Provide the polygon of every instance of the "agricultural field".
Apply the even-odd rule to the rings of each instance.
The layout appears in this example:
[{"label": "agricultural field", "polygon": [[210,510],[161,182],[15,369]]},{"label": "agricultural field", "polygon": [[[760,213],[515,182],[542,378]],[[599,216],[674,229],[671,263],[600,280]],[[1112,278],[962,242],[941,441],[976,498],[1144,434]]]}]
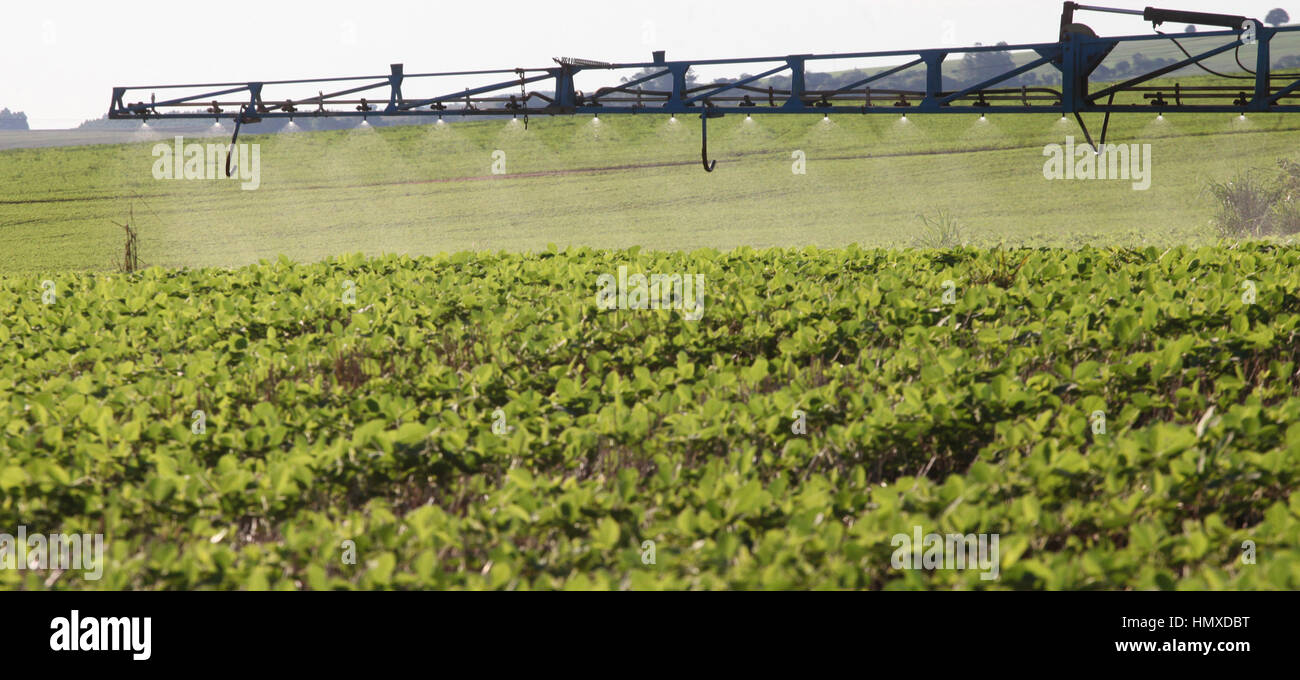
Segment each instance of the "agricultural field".
[{"label": "agricultural field", "polygon": [[[923,216],[944,211],[960,222],[967,245],[1044,247],[1213,245],[1220,238],[1211,221],[1216,204],[1208,187],[1248,171],[1275,171],[1280,159],[1294,159],[1300,121],[1289,115],[1171,115],[1159,120],[1153,115],[1115,117],[1110,142],[1151,144],[1150,188],[1135,191],[1130,181],[1047,181],[1043,176],[1045,145],[1084,140],[1076,122],[1048,115],[950,116],[835,115],[826,120],[799,116],[730,116],[710,122],[710,154],[719,160],[717,173],[701,171],[699,119],[647,115],[568,118],[476,121],[386,128],[368,126],[342,131],[240,136],[260,146],[261,177],[257,190],[242,190],[238,180],[188,181],[154,180],[153,137],[139,144],[0,150],[0,271],[112,270],[122,254],[122,223],[135,225],[144,264],[168,267],[236,267],[282,256],[306,263],[345,253],[427,255],[464,251],[539,252],[550,242],[565,247],[676,249],[861,245],[891,248],[912,246]],[[505,175],[493,175],[494,153],[503,153]],[[805,174],[794,174],[795,152],[803,152]],[[226,140],[215,137],[196,141],[222,146]]]},{"label": "agricultural field", "polygon": [[[1130,181],[1046,181],[1044,146],[1084,137],[1075,122],[1051,116],[729,116],[709,124],[714,174],[699,170],[699,119],[648,116],[495,120],[264,135],[249,127],[240,141],[260,144],[261,174],[255,191],[227,181],[155,181],[154,130],[135,143],[0,150],[0,438],[0,527],[24,524],[106,535],[102,579],[48,570],[0,570],[0,589],[1300,589],[1300,245],[1300,166],[1295,165],[1295,116],[1118,116],[1109,141],[1151,145],[1150,187],[1136,191]],[[604,309],[601,282],[626,272],[700,280],[700,319],[669,309]],[[906,569],[898,539],[924,533],[1000,536],[993,561],[973,569]]]},{"label": "agricultural field", "polygon": [[[0,525],[30,524],[106,534],[107,559],[100,581],[57,572],[0,570],[0,588],[217,589],[466,588],[1300,589],[1300,248],[1251,242],[1219,247],[1031,249],[748,248],[650,251],[551,247],[538,252],[331,258],[311,264],[278,259],[233,269],[150,268],[133,274],[49,272],[0,277],[0,450]],[[601,309],[598,282],[624,268],[633,273],[697,273],[703,277],[702,317],[692,322],[679,310]],[[1000,558],[983,570],[912,570],[893,567],[896,536],[925,532],[1001,535]],[[1247,540],[1258,550],[1256,564],[1240,559]]]}]

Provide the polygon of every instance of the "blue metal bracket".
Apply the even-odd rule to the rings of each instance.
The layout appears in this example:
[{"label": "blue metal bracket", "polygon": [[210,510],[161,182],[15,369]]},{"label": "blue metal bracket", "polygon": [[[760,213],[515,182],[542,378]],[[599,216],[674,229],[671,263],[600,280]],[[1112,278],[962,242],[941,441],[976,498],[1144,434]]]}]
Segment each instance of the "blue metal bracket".
[{"label": "blue metal bracket", "polygon": [[399,105],[403,99],[401,91],[401,87],[403,78],[403,64],[391,64],[391,74],[389,79],[390,89],[390,93],[389,102],[384,113],[393,113],[397,111]]}]

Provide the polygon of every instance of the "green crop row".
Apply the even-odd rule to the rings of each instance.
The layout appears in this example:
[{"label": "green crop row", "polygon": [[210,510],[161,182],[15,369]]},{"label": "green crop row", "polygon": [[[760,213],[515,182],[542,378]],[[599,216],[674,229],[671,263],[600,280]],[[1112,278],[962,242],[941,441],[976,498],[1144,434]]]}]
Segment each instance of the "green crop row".
[{"label": "green crop row", "polygon": [[[1071,588],[1300,588],[1300,248],[1253,243],[1229,248],[893,251],[856,248],[671,252],[572,250],[521,254],[463,253],[425,258],[349,256],[309,265],[280,260],[233,270],[150,269],[133,275],[75,274],[0,277],[0,532],[103,533],[106,547],[101,580],[73,571],[0,569],[4,588]],[[691,322],[680,310],[598,307],[600,276],[680,273],[703,279],[702,318]],[[998,535],[996,579],[985,569],[899,569],[897,539],[915,533]]]}]

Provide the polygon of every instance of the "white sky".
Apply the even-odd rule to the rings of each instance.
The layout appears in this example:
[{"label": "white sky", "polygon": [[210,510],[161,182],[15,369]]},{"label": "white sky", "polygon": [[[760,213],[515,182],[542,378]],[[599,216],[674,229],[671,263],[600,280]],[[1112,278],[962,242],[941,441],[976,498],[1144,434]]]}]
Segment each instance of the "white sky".
[{"label": "white sky", "polygon": [[[407,73],[451,70],[550,66],[552,57],[569,56],[615,62],[648,61],[651,49],[667,49],[669,59],[732,58],[789,54],[869,51],[983,44],[1049,42],[1056,40],[1062,2],[1055,0],[755,0],[624,2],[605,0],[416,2],[411,0],[265,0],[249,4],[187,0],[8,0],[0,10],[0,106],[27,112],[33,129],[71,127],[107,112],[112,86],[259,80],[385,74],[390,63],[405,63]],[[1300,21],[1300,0],[1290,9],[1284,0],[1150,0],[1160,7],[1247,15],[1262,19],[1269,9],[1281,5]],[[1079,19],[1104,35],[1148,34],[1151,27],[1139,18],[1085,13]],[[1149,3],[1130,0],[1093,0],[1084,4],[1139,9]]]}]

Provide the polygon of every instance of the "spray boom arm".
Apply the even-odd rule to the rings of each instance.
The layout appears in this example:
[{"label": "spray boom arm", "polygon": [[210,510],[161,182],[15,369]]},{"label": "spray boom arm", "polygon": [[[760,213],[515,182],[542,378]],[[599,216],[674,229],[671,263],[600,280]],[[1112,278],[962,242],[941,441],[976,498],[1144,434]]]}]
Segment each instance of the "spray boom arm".
[{"label": "spray boom arm", "polygon": [[[1062,20],[1063,36],[1065,27],[1074,23],[1074,13],[1079,10],[1140,16],[1156,27],[1168,22],[1220,27],[1232,30],[1242,30],[1246,21],[1254,21],[1243,16],[1164,9],[1147,7],[1144,11],[1084,5],[1074,2],[1064,2]],[[1257,25],[1261,22],[1255,21]]]},{"label": "spray boom arm", "polygon": [[[304,117],[513,116],[559,115],[642,114],[698,115],[701,119],[704,167],[711,172],[716,163],[707,156],[706,120],[731,114],[882,114],[933,113],[952,114],[1031,113],[1074,114],[1091,144],[1083,113],[1104,113],[1103,145],[1111,113],[1160,112],[1300,113],[1300,75],[1272,72],[1269,44],[1278,33],[1300,31],[1300,26],[1268,27],[1247,17],[1151,8],[1143,10],[1114,9],[1064,2],[1059,40],[1051,43],[683,61],[666,61],[664,51],[654,52],[650,62],[614,63],[561,57],[548,67],[410,74],[398,63],[386,75],[283,81],[264,81],[113,88],[109,119],[228,119],[236,122],[232,146],[241,126],[265,119]],[[1077,10],[1135,15],[1158,26],[1167,21],[1215,26],[1227,30],[1197,34],[1198,39],[1218,39],[1220,44],[1197,55],[1185,51],[1177,37],[1162,34],[1100,38],[1088,27],[1073,20]],[[1091,75],[1116,46],[1144,41],[1172,41],[1188,58],[1093,92]],[[1215,56],[1252,44],[1256,46],[1256,69],[1248,75],[1224,77],[1252,81],[1248,86],[1144,86],[1153,79],[1193,66]],[[942,64],[951,57],[985,52],[1019,53],[1018,65],[995,74],[980,74],[981,82],[946,86]],[[819,61],[889,58],[900,65],[860,73],[861,78],[839,88],[809,88],[806,67]],[[764,65],[758,75],[701,85],[688,84],[687,72],[699,66],[752,69],[755,64]],[[576,74],[595,71],[633,73],[618,84],[583,93],[575,85]],[[1053,67],[1060,75],[1060,86],[1006,86],[1005,82],[1039,67]],[[911,69],[924,72],[923,89],[889,88],[886,78]],[[500,76],[501,81],[477,87],[453,89],[445,82],[463,76]],[[295,101],[276,91],[292,87],[310,87],[318,94]],[[128,92],[151,90],[149,101],[127,102]],[[156,90],[187,92],[158,100]],[[386,89],[386,95],[371,99],[358,95]],[[550,82],[548,91],[531,90],[530,84]],[[1121,92],[1141,102],[1114,102]],[[770,79],[776,75],[789,80],[778,89]],[[411,96],[416,86],[441,88]]]}]

